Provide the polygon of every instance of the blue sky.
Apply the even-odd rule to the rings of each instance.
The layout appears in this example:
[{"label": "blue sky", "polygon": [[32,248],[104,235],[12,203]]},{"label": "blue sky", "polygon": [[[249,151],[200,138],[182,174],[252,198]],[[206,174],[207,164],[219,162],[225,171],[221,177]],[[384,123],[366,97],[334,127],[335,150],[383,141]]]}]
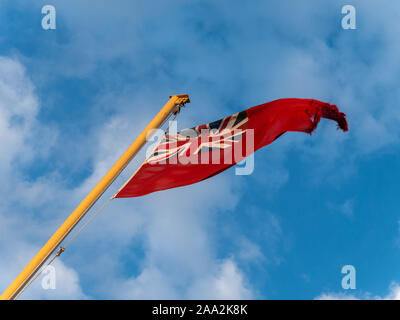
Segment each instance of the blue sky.
[{"label": "blue sky", "polygon": [[[40,281],[24,294],[23,298],[93,298],[97,299],[194,298],[312,299],[319,298],[394,298],[400,296],[400,220],[398,199],[400,127],[399,91],[398,84],[400,45],[398,40],[400,5],[390,1],[250,1],[151,1],[38,1],[32,2],[2,0],[0,6],[0,173],[3,182],[0,187],[0,289],[4,289],[172,94],[189,93],[192,101],[179,116],[179,127],[183,128],[209,122],[264,102],[284,97],[315,98],[335,104],[347,115],[351,131],[344,133],[336,130],[334,122],[322,121],[313,136],[297,133],[287,134],[255,154],[255,172],[250,176],[236,176],[232,169],[214,178],[192,186],[157,193],[140,198],[114,200],[85,232],[76,239],[56,264],[57,290],[41,290]],[[44,31],[41,26],[41,7],[48,3],[57,9],[57,30]],[[351,3],[357,11],[357,30],[341,29],[341,7]],[[342,290],[341,267],[351,264],[357,269],[357,290]],[[130,175],[143,158],[142,152],[114,184],[105,196],[110,196]]]}]

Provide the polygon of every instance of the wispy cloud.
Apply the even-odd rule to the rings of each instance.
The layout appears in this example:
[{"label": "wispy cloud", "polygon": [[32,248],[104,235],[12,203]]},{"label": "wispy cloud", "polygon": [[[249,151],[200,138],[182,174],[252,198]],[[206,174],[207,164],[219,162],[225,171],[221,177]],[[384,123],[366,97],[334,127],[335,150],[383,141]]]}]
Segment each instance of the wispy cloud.
[{"label": "wispy cloud", "polygon": [[330,293],[323,293],[314,299],[319,300],[400,300],[400,286],[397,282],[392,282],[389,288],[389,292],[383,297],[379,296],[375,296],[370,293],[358,294],[345,293],[341,292],[337,293],[332,292]]}]

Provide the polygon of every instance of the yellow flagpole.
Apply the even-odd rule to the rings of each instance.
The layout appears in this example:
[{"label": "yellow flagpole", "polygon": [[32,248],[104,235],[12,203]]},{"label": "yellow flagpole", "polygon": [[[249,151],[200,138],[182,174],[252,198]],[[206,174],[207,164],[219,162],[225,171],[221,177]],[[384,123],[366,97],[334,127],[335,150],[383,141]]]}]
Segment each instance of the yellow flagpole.
[{"label": "yellow flagpole", "polygon": [[186,93],[185,95],[173,95],[165,105],[125,152],[106,174],[86,197],[70,215],[67,219],[52,236],[36,255],[4,292],[0,297],[0,300],[9,300],[14,299],[45,262],[48,258],[57,248],[65,238],[111,184],[128,164],[146,142],[147,135],[151,130],[159,128],[168,118],[172,113],[176,112],[178,106],[190,102],[189,97]]}]

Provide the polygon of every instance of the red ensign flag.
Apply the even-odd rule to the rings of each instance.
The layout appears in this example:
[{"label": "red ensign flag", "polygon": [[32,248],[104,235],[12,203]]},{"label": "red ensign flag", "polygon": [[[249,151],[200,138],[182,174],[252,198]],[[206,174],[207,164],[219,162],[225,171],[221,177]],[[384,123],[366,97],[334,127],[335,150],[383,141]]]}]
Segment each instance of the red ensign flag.
[{"label": "red ensign flag", "polygon": [[321,117],[336,121],[340,129],[347,132],[348,128],[345,114],[340,112],[336,106],[313,99],[298,99],[293,98],[278,100],[259,105],[217,121],[173,134],[166,134],[151,154],[115,196],[116,198],[142,196],[153,192],[195,183],[208,178],[221,172],[241,161],[260,148],[269,144],[287,131],[296,131],[310,133],[316,128]]}]

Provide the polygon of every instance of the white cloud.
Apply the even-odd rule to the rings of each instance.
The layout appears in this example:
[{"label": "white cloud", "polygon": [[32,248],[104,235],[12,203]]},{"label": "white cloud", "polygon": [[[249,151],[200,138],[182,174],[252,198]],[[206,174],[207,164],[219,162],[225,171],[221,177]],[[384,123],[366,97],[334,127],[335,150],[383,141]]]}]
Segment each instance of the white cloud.
[{"label": "white cloud", "polygon": [[0,159],[0,169],[4,175],[10,168],[17,155],[23,153],[25,159],[30,159],[32,151],[26,143],[29,131],[32,129],[32,125],[38,110],[38,104],[37,99],[33,92],[33,87],[30,81],[26,78],[25,71],[22,65],[16,61],[4,57],[0,57],[0,146],[1,150]]},{"label": "white cloud", "polygon": [[[51,138],[47,139],[46,144],[35,143],[35,141],[40,140],[44,132],[49,133],[54,136],[55,132],[39,123],[36,118],[39,111],[39,103],[34,91],[34,87],[27,75],[25,69],[18,60],[0,56],[0,172],[4,183],[0,184],[0,191],[3,196],[0,200],[0,237],[1,241],[0,254],[3,262],[0,267],[0,284],[2,289],[6,287],[28,261],[26,257],[30,257],[38,250],[37,241],[41,233],[48,234],[48,220],[43,222],[33,215],[37,207],[46,203],[50,197],[46,195],[53,186],[51,180],[41,179],[30,181],[25,179],[22,171],[25,165],[43,156],[44,152],[52,142]],[[76,271],[57,261],[59,291],[51,296],[55,298],[81,298],[85,296],[79,286],[79,281]],[[45,293],[34,287],[25,297],[47,297]]]},{"label": "white cloud", "polygon": [[319,300],[358,300],[360,299],[355,296],[350,294],[342,293],[324,293],[322,294],[316,298],[314,299]]},{"label": "white cloud", "polygon": [[332,292],[330,293],[323,293],[314,299],[319,300],[400,300],[400,286],[397,282],[392,282],[389,288],[389,292],[383,297],[379,296],[374,296],[369,293],[357,294],[345,293],[341,292],[337,293]]},{"label": "white cloud", "polygon": [[388,294],[382,299],[386,300],[400,300],[400,284],[393,282],[390,286],[390,290]]},{"label": "white cloud", "polygon": [[253,298],[253,293],[246,282],[243,274],[238,268],[234,261],[228,259],[214,266],[210,265],[210,269],[206,272],[187,279],[187,283],[181,287],[177,278],[173,275],[168,274],[153,266],[148,267],[143,269],[137,277],[114,283],[112,289],[114,292],[114,297],[120,299],[249,299]]},{"label": "white cloud", "polygon": [[80,285],[80,280],[78,275],[76,271],[72,268],[68,267],[60,260],[56,260],[52,265],[55,269],[55,288],[44,289],[42,285],[43,281],[49,276],[49,273],[44,274],[40,275],[38,279],[28,288],[24,292],[20,297],[22,299],[86,299],[90,298],[84,294]]},{"label": "white cloud", "polygon": [[246,283],[242,273],[232,259],[228,259],[220,264],[216,270],[216,274],[212,274],[198,280],[189,291],[188,297],[192,299],[249,299],[253,298],[253,294]]},{"label": "white cloud", "polygon": [[135,278],[125,280],[117,283],[117,286],[113,288],[114,290],[116,299],[179,299],[180,297],[176,291],[168,276],[167,276],[154,267],[150,267],[142,270],[141,274]]}]

